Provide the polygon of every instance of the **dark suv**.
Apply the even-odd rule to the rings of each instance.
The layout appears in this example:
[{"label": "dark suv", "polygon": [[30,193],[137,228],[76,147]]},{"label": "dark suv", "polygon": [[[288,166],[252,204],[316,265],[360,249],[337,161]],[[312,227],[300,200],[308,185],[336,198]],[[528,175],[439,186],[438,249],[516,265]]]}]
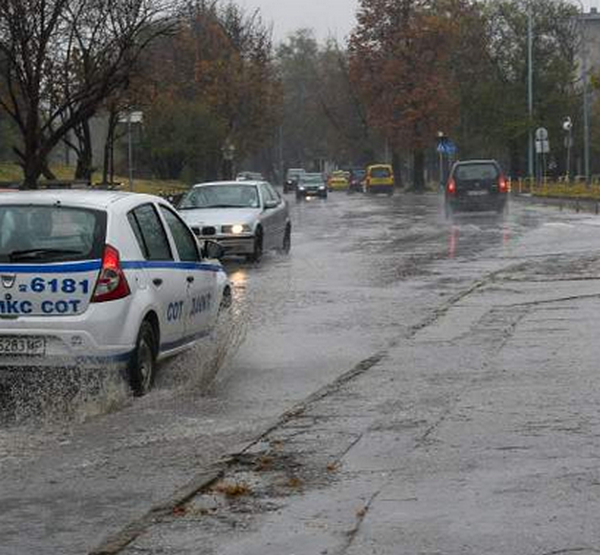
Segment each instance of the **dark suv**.
[{"label": "dark suv", "polygon": [[501,214],[505,209],[508,196],[508,184],[498,163],[494,160],[471,160],[456,162],[452,168],[445,189],[445,210],[447,217],[456,211],[495,211]]}]

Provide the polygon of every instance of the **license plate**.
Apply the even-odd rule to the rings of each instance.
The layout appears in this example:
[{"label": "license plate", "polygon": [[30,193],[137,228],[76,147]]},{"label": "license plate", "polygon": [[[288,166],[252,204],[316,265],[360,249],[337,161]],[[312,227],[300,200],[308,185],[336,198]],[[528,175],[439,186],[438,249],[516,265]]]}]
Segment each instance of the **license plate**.
[{"label": "license plate", "polygon": [[484,196],[488,194],[488,192],[486,191],[468,191],[468,196]]},{"label": "license plate", "polygon": [[36,356],[43,356],[46,351],[46,339],[42,337],[30,337],[8,336],[0,336],[0,356],[7,355]]}]

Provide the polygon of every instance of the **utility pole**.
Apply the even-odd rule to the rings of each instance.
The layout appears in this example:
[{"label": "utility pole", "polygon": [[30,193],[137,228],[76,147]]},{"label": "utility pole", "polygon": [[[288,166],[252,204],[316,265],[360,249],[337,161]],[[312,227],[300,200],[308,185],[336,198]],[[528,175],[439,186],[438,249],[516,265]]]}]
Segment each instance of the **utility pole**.
[{"label": "utility pole", "polygon": [[128,146],[128,163],[129,191],[132,192],[133,190],[133,159],[132,136],[132,130],[131,125],[132,113],[128,111],[127,122]]},{"label": "utility pole", "polygon": [[280,123],[278,131],[278,167],[279,179],[282,185],[283,185],[285,181],[284,172],[283,149],[283,125]]},{"label": "utility pole", "polygon": [[586,32],[585,13],[582,3],[581,5],[581,24],[582,28],[581,37],[581,43],[583,89],[583,110],[584,154],[584,169],[586,184],[590,184],[590,122],[590,118],[588,86],[587,50]]},{"label": "utility pole", "polygon": [[528,86],[528,114],[529,118],[528,153],[528,175],[530,179],[533,178],[534,173],[533,134],[532,124],[533,120],[533,23],[532,18],[531,3],[529,3],[527,15],[528,19]]}]

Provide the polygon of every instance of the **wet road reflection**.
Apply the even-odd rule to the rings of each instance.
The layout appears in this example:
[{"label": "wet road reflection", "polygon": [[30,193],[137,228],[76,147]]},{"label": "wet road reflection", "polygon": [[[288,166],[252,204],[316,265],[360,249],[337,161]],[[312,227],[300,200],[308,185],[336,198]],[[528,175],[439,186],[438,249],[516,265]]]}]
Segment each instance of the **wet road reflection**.
[{"label": "wet road reflection", "polygon": [[[115,396],[97,402],[74,417],[66,410],[64,419],[0,426],[0,505],[8,497],[18,498],[21,510],[0,512],[0,528],[10,531],[10,544],[4,543],[9,553],[88,553],[93,540],[145,511],[184,483],[201,468],[253,438],[282,413],[404,334],[442,301],[477,277],[488,260],[504,256],[527,233],[557,215],[544,209],[515,206],[505,221],[479,214],[446,222],[437,195],[398,195],[392,198],[334,193],[327,199],[295,203],[293,196],[287,195],[293,220],[292,251],[289,256],[268,252],[258,265],[235,259],[223,261],[233,284],[234,305],[210,349],[195,349],[163,365],[156,389],[143,399]],[[45,526],[45,519],[55,522],[52,531]],[[82,519],[79,507],[86,507],[86,519]]]}]

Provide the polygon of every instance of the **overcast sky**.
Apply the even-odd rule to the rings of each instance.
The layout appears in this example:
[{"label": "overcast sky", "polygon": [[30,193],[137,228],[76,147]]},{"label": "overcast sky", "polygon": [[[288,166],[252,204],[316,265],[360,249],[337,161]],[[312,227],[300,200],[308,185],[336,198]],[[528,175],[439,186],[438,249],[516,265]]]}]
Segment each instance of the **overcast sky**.
[{"label": "overcast sky", "polygon": [[355,23],[355,14],[358,4],[358,0],[238,0],[239,4],[249,9],[260,8],[263,17],[266,22],[272,22],[274,29],[274,37],[277,42],[283,39],[298,28],[313,28],[318,39],[325,39],[330,35],[342,40],[350,31]]},{"label": "overcast sky", "polygon": [[[262,15],[266,22],[273,24],[275,41],[278,42],[297,29],[305,27],[314,29],[317,38],[324,41],[330,34],[341,41],[348,35],[355,23],[355,14],[358,4],[358,0],[238,0],[239,4],[250,9],[260,8]],[[599,7],[600,0],[582,0],[587,11],[590,6]],[[572,1],[577,5],[577,0]]]}]

